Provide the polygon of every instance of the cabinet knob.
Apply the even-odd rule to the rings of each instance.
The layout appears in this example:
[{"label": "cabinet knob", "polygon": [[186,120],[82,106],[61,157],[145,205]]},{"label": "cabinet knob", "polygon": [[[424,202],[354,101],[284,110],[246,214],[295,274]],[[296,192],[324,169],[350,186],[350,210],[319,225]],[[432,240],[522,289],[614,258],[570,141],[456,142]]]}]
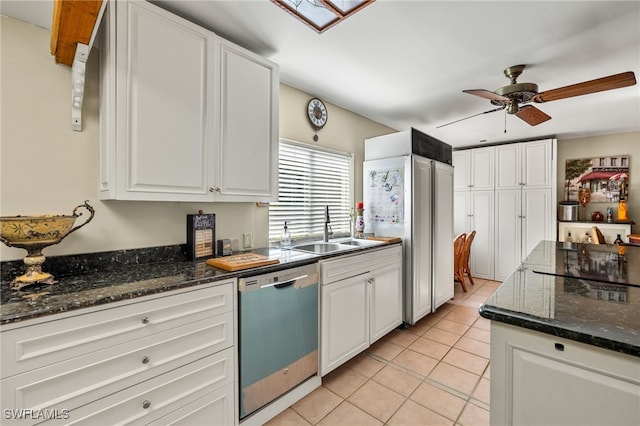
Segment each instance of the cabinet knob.
[{"label": "cabinet knob", "polygon": [[216,192],[220,193],[221,192],[221,188],[219,187],[210,187],[209,190],[209,192]]},{"label": "cabinet knob", "polygon": [[150,360],[151,359],[147,356],[143,356],[142,361],[143,364],[148,364]]},{"label": "cabinet knob", "polygon": [[144,409],[148,409],[151,405],[151,402],[147,400],[144,400],[142,404],[142,406]]},{"label": "cabinet knob", "polygon": [[148,324],[149,322],[149,318],[147,316],[143,316],[141,319],[141,322],[144,324]]}]

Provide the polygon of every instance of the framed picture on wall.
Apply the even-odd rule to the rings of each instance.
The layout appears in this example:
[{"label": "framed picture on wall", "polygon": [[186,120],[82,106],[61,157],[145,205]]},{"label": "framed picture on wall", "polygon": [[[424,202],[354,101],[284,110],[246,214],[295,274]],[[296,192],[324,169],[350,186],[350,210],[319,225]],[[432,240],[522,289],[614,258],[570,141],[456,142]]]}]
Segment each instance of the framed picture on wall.
[{"label": "framed picture on wall", "polygon": [[598,203],[610,203],[619,201],[622,194],[625,198],[629,191],[629,155],[612,156],[566,160],[565,173],[565,199],[579,201],[579,194],[588,192],[590,199],[587,201]]}]

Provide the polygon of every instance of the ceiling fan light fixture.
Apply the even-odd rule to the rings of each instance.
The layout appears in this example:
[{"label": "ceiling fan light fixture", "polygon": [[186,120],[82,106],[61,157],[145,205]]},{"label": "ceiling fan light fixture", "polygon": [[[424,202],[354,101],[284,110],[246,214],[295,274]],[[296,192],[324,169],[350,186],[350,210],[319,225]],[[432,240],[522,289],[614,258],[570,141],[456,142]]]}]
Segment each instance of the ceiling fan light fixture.
[{"label": "ceiling fan light fixture", "polygon": [[510,114],[515,114],[517,113],[519,109],[518,104],[517,102],[512,102],[508,105],[507,109],[507,113]]}]

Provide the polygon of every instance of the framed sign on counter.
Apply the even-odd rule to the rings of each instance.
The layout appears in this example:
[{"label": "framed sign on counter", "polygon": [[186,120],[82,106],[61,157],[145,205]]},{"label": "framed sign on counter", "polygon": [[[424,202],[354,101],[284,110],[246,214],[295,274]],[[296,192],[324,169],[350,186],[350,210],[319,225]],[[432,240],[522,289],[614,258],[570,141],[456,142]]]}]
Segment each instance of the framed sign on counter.
[{"label": "framed sign on counter", "polygon": [[201,210],[198,214],[187,215],[187,255],[190,260],[207,258],[215,256],[215,214],[203,214]]}]

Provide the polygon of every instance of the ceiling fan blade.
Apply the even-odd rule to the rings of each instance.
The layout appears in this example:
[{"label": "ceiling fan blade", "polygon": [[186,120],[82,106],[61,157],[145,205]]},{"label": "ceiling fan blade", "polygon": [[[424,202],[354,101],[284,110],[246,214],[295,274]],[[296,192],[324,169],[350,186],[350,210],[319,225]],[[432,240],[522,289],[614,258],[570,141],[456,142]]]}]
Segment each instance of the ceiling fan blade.
[{"label": "ceiling fan blade", "polygon": [[481,115],[486,114],[497,111],[502,110],[506,107],[504,106],[500,106],[500,107],[490,110],[479,113],[463,118],[447,123],[443,125],[438,126],[435,128],[439,128],[447,126],[461,121]]},{"label": "ceiling fan blade", "polygon": [[533,96],[532,100],[537,103],[540,103],[588,94],[625,87],[631,86],[636,84],[635,74],[631,71],[596,79],[563,87],[542,92]]},{"label": "ceiling fan blade", "polygon": [[464,93],[470,94],[481,97],[487,99],[497,101],[510,101],[510,99],[506,97],[484,89],[474,89],[472,90],[463,90]]},{"label": "ceiling fan blade", "polygon": [[551,119],[551,117],[539,109],[531,105],[526,105],[521,107],[515,115],[530,125],[535,126],[546,121]]}]

